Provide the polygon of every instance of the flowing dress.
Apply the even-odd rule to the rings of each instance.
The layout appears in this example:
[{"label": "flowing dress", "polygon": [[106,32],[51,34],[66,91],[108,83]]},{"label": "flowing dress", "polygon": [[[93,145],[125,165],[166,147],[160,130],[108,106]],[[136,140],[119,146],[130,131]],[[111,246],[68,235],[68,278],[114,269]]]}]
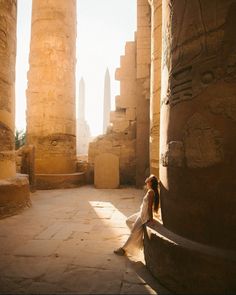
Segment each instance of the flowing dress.
[{"label": "flowing dress", "polygon": [[145,195],[143,199],[142,203],[140,207],[140,211],[134,214],[127,218],[126,222],[128,226],[131,230],[130,236],[129,237],[122,248],[127,252],[131,254],[136,254],[141,250],[143,249],[143,238],[144,230],[143,225],[149,220],[151,216],[149,216],[148,206],[150,194],[154,193],[153,189],[149,189]]}]

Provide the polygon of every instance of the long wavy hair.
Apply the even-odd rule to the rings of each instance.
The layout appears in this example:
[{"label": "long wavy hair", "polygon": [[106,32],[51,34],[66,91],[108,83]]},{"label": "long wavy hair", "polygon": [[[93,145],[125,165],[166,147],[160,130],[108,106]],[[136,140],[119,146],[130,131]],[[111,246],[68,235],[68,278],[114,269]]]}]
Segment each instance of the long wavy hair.
[{"label": "long wavy hair", "polygon": [[152,174],[145,180],[145,183],[150,182],[152,190],[154,191],[154,211],[156,212],[158,211],[159,203],[159,197],[158,184],[158,180],[156,176]]}]

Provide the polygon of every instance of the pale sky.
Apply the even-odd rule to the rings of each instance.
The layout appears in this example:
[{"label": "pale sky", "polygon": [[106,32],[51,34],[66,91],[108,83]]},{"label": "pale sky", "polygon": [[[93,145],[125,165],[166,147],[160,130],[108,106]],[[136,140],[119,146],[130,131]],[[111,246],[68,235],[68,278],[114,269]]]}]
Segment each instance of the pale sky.
[{"label": "pale sky", "polygon": [[[77,0],[77,86],[79,85],[79,81],[82,75],[85,81],[86,93],[86,112],[85,116],[90,126],[92,135],[102,134],[103,89],[104,85],[104,79],[106,68],[110,69],[111,81],[112,105],[114,109],[114,96],[119,94],[119,83],[114,80],[115,70],[120,64],[120,55],[124,54],[125,42],[134,40],[134,33],[136,29],[136,0]],[[20,130],[25,128],[25,112],[26,104],[25,91],[27,87],[28,58],[29,52],[30,31],[31,15],[31,0],[18,0],[17,49],[16,74],[16,128]],[[77,88],[77,94],[79,93]]]}]

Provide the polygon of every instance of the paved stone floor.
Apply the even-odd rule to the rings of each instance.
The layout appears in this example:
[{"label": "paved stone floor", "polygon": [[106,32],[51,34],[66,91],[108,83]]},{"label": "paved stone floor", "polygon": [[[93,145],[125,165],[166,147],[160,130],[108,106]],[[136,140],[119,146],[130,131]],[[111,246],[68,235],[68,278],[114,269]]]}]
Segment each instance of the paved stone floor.
[{"label": "paved stone floor", "polygon": [[125,223],[126,217],[136,212],[139,208],[143,191],[132,188],[125,188],[117,190],[97,190],[91,186],[87,186],[79,188],[63,190],[43,191],[38,191],[32,194],[32,207],[25,210],[20,214],[0,220],[0,293],[18,294],[22,293],[31,294],[35,293],[42,294],[92,294],[96,293],[111,294],[171,294],[154,279],[145,267],[142,255],[138,257],[120,257],[113,254],[113,250],[121,245],[127,238],[129,231]]}]

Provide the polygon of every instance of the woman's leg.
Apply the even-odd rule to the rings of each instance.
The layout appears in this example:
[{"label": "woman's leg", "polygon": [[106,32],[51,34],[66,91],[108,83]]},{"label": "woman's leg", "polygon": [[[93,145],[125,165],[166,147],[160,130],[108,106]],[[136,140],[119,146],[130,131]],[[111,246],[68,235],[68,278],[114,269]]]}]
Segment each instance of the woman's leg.
[{"label": "woman's leg", "polygon": [[135,252],[135,250],[142,249],[143,245],[143,225],[140,216],[138,216],[131,231],[131,233],[129,237],[125,243],[122,248],[126,251],[131,252]]},{"label": "woman's leg", "polygon": [[131,231],[136,221],[139,216],[139,213],[136,213],[132,215],[127,218],[126,221],[127,226],[130,228]]}]

